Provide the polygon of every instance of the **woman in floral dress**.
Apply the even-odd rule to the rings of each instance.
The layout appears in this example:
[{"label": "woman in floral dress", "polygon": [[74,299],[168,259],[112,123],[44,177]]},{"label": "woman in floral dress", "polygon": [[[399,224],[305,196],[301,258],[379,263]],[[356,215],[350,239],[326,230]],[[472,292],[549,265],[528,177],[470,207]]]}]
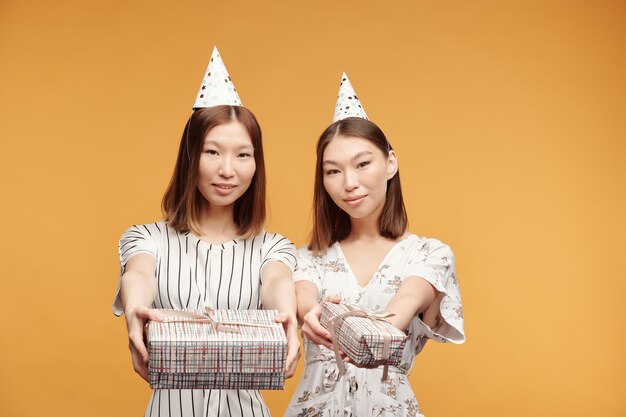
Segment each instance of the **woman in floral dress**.
[{"label": "woman in floral dress", "polygon": [[[376,125],[368,120],[344,73],[334,122],[321,136],[318,142],[314,197],[314,222],[309,244],[298,251],[298,264],[294,274],[298,301],[298,318],[302,324],[306,368],[286,414],[293,417],[316,416],[421,416],[420,410],[407,377],[413,366],[415,355],[420,352],[428,339],[445,342],[463,343],[465,339],[460,295],[455,272],[454,255],[448,246],[438,240],[425,238],[407,232],[407,217],[403,202],[396,156],[384,134]],[[390,366],[388,377],[382,381],[383,367],[363,368],[355,366],[347,359],[345,374],[340,376],[333,351],[330,333],[320,325],[321,304],[325,300],[363,305],[379,313],[387,312],[396,314],[388,320],[397,327],[407,332],[408,336],[399,367]]]}]

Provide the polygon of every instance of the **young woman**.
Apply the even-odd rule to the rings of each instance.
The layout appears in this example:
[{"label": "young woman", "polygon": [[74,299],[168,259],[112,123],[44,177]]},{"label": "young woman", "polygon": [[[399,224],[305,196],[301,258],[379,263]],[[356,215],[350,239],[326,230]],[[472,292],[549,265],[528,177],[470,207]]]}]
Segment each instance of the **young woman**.
[{"label": "young woman", "polygon": [[[282,236],[264,231],[265,209],[265,172],[260,128],[254,115],[247,109],[238,105],[213,105],[195,110],[188,122],[181,140],[175,170],[163,200],[164,221],[131,227],[123,235],[120,242],[121,277],[113,308],[116,315],[125,314],[132,360],[135,371],[147,380],[147,352],[143,337],[143,329],[147,320],[160,320],[159,309],[182,309],[203,312],[205,307],[220,309],[277,309],[280,313],[278,319],[285,327],[289,344],[286,375],[292,376],[298,357],[299,345],[295,323],[295,292],[291,275],[296,262],[294,245]],[[145,416],[269,416],[269,412],[257,390],[155,390],[146,410]],[[214,52],[212,63],[220,57]],[[216,74],[215,69],[207,73]]]},{"label": "young woman", "polygon": [[[415,355],[421,351],[427,339],[460,343],[464,342],[463,321],[460,296],[455,274],[453,254],[448,246],[435,239],[422,238],[407,232],[407,217],[404,206],[396,156],[382,131],[373,123],[367,120],[359,101],[344,74],[334,123],[325,130],[318,141],[315,179],[313,228],[309,246],[298,250],[298,264],[294,274],[298,303],[298,316],[304,337],[306,368],[286,415],[291,416],[420,416],[420,410],[406,375],[412,368]],[[382,381],[382,368],[358,368],[346,360],[346,373],[340,377],[332,348],[331,334],[320,325],[321,302],[325,300],[363,305],[377,312],[395,313],[388,321],[409,334],[400,367],[390,367],[388,379]]]}]

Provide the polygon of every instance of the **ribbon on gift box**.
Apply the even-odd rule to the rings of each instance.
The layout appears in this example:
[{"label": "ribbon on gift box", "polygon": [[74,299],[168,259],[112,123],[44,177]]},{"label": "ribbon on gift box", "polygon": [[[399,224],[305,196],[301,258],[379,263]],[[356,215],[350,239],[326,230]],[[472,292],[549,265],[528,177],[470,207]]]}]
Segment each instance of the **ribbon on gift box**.
[{"label": "ribbon on gift box", "polygon": [[241,333],[241,329],[228,326],[242,326],[268,328],[273,328],[275,325],[233,321],[221,321],[216,319],[214,315],[214,310],[209,307],[205,307],[205,315],[189,311],[165,309],[163,310],[159,310],[159,315],[166,318],[165,322],[206,322],[210,324],[215,331],[219,331],[235,333]]},{"label": "ribbon on gift box", "polygon": [[[392,313],[381,314],[369,312],[349,304],[342,304],[347,307],[349,311],[338,314],[330,319],[331,325],[329,329],[333,343],[333,349],[337,365],[339,369],[339,378],[345,373],[345,365],[341,357],[338,344],[335,335],[341,324],[346,317],[357,317],[370,319],[374,325],[382,331],[383,341],[382,361],[387,361],[390,357],[390,351],[391,335],[388,329],[380,323],[383,322],[390,323],[387,319],[396,315]],[[388,364],[385,362],[381,381],[385,381],[388,376]]]}]

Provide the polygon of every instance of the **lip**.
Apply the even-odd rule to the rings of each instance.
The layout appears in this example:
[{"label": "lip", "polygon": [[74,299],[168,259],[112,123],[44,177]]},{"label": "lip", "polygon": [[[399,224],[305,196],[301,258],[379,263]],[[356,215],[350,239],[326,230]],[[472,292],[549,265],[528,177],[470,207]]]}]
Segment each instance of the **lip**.
[{"label": "lip", "polygon": [[213,183],[212,185],[218,194],[224,196],[230,194],[237,187],[235,184],[229,183]]},{"label": "lip", "polygon": [[357,195],[359,196],[355,196],[349,197],[345,199],[344,200],[345,203],[351,205],[355,205],[361,202],[366,196],[367,195]]}]

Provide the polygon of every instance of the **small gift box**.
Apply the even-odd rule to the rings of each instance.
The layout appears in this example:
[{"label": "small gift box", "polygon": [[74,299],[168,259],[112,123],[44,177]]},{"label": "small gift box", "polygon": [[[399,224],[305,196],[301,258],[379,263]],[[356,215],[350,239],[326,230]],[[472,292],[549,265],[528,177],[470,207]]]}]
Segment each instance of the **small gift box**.
[{"label": "small gift box", "polygon": [[287,341],[282,325],[274,321],[277,311],[267,310],[207,310],[207,316],[184,311],[161,310],[162,322],[150,321],[146,326],[146,336],[149,360],[148,367],[150,384],[153,389],[284,389],[287,349]]},{"label": "small gift box", "polygon": [[[337,304],[329,302],[324,302],[322,308],[320,323],[331,332],[335,353],[339,350],[349,357],[353,363],[363,366],[372,366],[385,365],[385,378],[388,365],[397,366],[401,364],[402,354],[407,337],[405,333],[395,327],[385,319],[390,315],[376,314],[363,307],[346,304]],[[340,364],[340,372],[344,366]],[[338,364],[343,362],[338,358]]]}]

